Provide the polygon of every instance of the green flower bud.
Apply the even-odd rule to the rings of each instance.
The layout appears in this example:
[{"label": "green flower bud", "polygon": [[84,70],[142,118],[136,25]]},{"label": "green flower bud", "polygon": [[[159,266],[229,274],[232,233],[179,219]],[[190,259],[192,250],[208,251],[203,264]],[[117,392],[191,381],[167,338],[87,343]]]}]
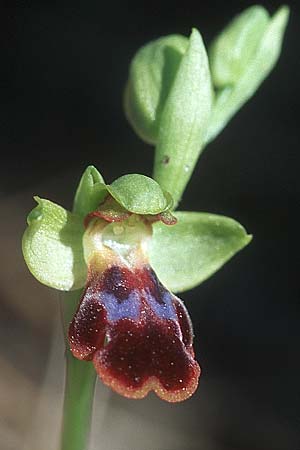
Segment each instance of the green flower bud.
[{"label": "green flower bud", "polygon": [[181,59],[187,48],[188,44],[188,38],[180,35],[170,35],[151,42],[139,49],[132,61],[130,66],[129,77],[125,91],[124,105],[127,118],[137,134],[148,143],[155,144],[157,141],[160,118],[166,99],[178,69]]},{"label": "green flower bud", "polygon": [[269,16],[266,10],[261,6],[254,6],[247,9],[241,14],[234,18],[221,34],[215,39],[211,46],[209,54],[212,79],[215,87],[219,88],[236,83],[247,68],[254,56],[269,22]]},{"label": "green flower bud", "polygon": [[262,6],[252,6],[235,18],[215,40],[210,47],[209,56],[213,84],[217,90],[208,132],[206,139],[206,143],[215,138],[241,106],[253,95],[263,81],[269,74],[278,60],[280,54],[283,38],[289,15],[289,8],[285,5],[277,11],[273,17],[269,17],[267,12]]}]

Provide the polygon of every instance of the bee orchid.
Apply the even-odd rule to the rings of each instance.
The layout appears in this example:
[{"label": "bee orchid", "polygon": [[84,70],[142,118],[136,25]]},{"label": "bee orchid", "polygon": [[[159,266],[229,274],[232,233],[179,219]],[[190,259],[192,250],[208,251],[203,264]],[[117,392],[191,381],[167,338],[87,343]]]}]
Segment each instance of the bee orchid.
[{"label": "bee orchid", "polygon": [[38,205],[28,216],[28,226],[23,238],[23,253],[28,266],[37,279],[48,285],[65,291],[83,288],[78,306],[69,328],[67,345],[75,358],[85,361],[92,361],[99,378],[113,390],[126,397],[137,399],[145,397],[152,390],[161,398],[171,403],[188,399],[196,390],[201,370],[194,356],[192,323],[184,304],[171,290],[182,291],[197,284],[211,274],[238,250],[249,242],[249,237],[238,223],[231,219],[208,214],[171,212],[172,200],[169,194],[162,191],[156,181],[142,175],[129,175],[119,178],[110,185],[106,185],[98,171],[93,167],[89,167],[83,176],[75,198],[77,205],[72,213],[45,199],[36,198]]}]

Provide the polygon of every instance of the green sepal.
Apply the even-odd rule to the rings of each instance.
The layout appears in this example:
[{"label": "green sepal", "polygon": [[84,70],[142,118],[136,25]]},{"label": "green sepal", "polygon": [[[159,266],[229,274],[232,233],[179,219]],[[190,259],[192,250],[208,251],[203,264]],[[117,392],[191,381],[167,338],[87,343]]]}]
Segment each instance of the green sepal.
[{"label": "green sepal", "polygon": [[172,203],[172,199],[170,195],[165,195],[158,183],[151,178],[138,174],[128,174],[116,179],[111,185],[107,185],[107,188],[112,197],[128,211],[137,214],[151,215],[158,214],[170,208]]},{"label": "green sepal", "polygon": [[206,136],[211,112],[212,98],[212,89],[207,54],[200,33],[194,28],[189,39],[189,45],[181,61],[169,94],[166,100],[160,119],[158,141],[155,154],[154,171],[153,177],[162,187],[171,194],[174,200],[174,208],[177,205],[190,178],[203,146],[204,140]]},{"label": "green sepal", "polygon": [[34,197],[38,204],[29,214],[27,219],[28,227],[25,231],[22,241],[22,248],[25,261],[30,271],[38,281],[50,287],[65,291],[73,290],[81,288],[86,283],[87,270],[83,254],[82,240],[84,229],[81,217],[67,211],[60,206],[48,200]]},{"label": "green sepal", "polygon": [[170,227],[158,222],[153,225],[153,236],[150,248],[150,262],[162,283],[173,292],[181,292],[195,287],[213,274],[235,254],[250,242],[252,238],[238,222],[228,217],[206,213],[190,212],[175,212],[175,216],[178,220],[177,224]]},{"label": "green sepal", "polygon": [[217,90],[214,103],[208,133],[204,142],[207,143],[214,139],[226,125],[232,117],[255,92],[274,67],[280,55],[283,39],[289,15],[289,8],[285,6],[281,7],[271,19],[261,6],[255,6],[246,10],[234,19],[216,39],[211,46],[209,53],[210,64],[212,72],[212,79]]},{"label": "green sepal", "polygon": [[73,207],[73,212],[82,216],[85,216],[89,213],[97,209],[99,205],[104,199],[107,194],[108,194],[104,180],[102,176],[94,166],[90,165],[86,169],[83,174],[80,181],[75,195]]},{"label": "green sepal", "polygon": [[153,41],[140,48],[134,57],[131,63],[129,73],[129,78],[125,89],[124,100],[125,113],[128,120],[137,134],[145,141],[152,144],[157,143],[159,125],[161,113],[178,69],[181,59],[187,48],[188,44],[188,38],[180,35],[169,35]]}]

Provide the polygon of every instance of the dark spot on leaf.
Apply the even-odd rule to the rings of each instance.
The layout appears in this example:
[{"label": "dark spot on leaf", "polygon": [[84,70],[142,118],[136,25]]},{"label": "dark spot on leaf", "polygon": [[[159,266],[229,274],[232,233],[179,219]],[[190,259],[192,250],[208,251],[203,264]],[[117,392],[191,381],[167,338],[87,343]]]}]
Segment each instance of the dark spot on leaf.
[{"label": "dark spot on leaf", "polygon": [[168,155],[164,155],[164,156],[161,162],[162,162],[163,165],[167,165],[170,161],[170,157]]}]

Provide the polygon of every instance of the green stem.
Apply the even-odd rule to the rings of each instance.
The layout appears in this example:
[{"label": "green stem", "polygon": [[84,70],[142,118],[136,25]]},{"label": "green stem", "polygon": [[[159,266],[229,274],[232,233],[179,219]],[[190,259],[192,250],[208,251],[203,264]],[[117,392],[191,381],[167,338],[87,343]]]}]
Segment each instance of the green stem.
[{"label": "green stem", "polygon": [[[88,450],[88,446],[91,424],[92,413],[94,393],[96,378],[96,373],[92,363],[78,360],[73,356],[68,348],[68,344],[66,339],[66,373],[64,399],[63,414],[63,422],[62,426],[60,450]],[[75,292],[65,293],[61,302],[64,331],[66,337],[69,324],[77,307],[80,296],[80,291],[73,291]]]},{"label": "green stem", "polygon": [[63,421],[61,440],[61,450],[87,450],[89,438],[91,421],[94,392],[96,377],[96,373],[92,363],[83,362],[74,358],[69,350],[67,353],[67,364],[65,390],[64,398]]}]

